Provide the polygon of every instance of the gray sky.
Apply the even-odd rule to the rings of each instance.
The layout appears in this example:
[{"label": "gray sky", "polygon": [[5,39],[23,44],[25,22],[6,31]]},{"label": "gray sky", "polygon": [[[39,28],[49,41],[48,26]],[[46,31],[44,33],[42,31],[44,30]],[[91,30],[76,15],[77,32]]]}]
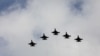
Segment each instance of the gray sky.
[{"label": "gray sky", "polygon": [[[13,0],[15,1],[10,0],[7,3],[7,0],[1,0],[0,3],[0,56],[100,56],[100,36],[99,32],[100,34],[99,28],[100,30],[100,10],[100,1],[98,0],[61,0]],[[60,33],[58,36],[55,36],[51,33],[54,29],[55,28],[62,33]],[[65,39],[65,38],[61,36],[67,31],[71,36],[70,39]],[[77,36],[78,35],[85,40],[81,41],[83,42],[78,43],[74,40]],[[47,39],[49,40],[44,41],[41,39],[40,38],[44,32],[49,38]],[[34,47],[31,47],[27,44],[32,40],[38,44]],[[17,3],[15,2],[17,1]]]}]

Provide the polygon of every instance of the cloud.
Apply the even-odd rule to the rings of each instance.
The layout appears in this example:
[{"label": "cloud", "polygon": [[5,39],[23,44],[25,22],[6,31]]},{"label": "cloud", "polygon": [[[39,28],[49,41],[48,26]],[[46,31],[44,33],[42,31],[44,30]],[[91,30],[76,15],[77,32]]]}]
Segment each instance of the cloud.
[{"label": "cloud", "polygon": [[[0,16],[0,35],[2,38],[3,39],[0,45],[4,45],[5,47],[5,48],[0,47],[0,49],[2,48],[3,51],[0,50],[0,55],[3,56],[34,56],[32,55],[37,56],[100,56],[99,51],[100,53],[99,36],[100,38],[99,32],[100,34],[99,28],[100,30],[99,19],[100,18],[99,16],[100,12],[98,11],[100,10],[98,6],[100,4],[99,1],[99,0],[94,1],[92,0],[84,0],[84,4],[80,5],[78,9],[78,7],[74,7],[73,10],[75,10],[77,12],[79,12],[80,8],[82,9],[82,13],[75,15],[74,11],[71,10],[69,10],[73,8],[71,7],[69,7],[70,2],[74,1],[73,0],[69,1],[71,0],[30,0],[26,2],[29,4],[27,4],[25,9],[23,9],[18,5],[14,4],[16,5],[11,6],[11,8],[16,7],[17,9],[9,13],[3,12],[4,14]],[[53,28],[57,28],[57,30],[61,32],[58,36],[53,36],[51,32],[55,29]],[[71,35],[71,38],[67,40],[62,37],[63,33],[64,35],[66,31]],[[44,41],[38,37],[42,36],[43,32],[44,33],[49,37],[48,40]],[[74,40],[77,36],[78,35],[85,40],[83,40],[81,43],[78,43]],[[31,47],[27,44],[32,40],[38,44],[34,47]],[[80,3],[80,2],[75,1],[75,4]],[[6,45],[2,43],[7,43],[7,45]],[[5,55],[1,54],[4,53]],[[74,6],[73,3],[72,6]]]},{"label": "cloud", "polygon": [[83,13],[84,0],[71,0],[69,3],[70,11],[71,9],[72,13],[77,14]]},{"label": "cloud", "polygon": [[12,11],[16,10],[18,6],[19,7],[22,9],[25,9],[27,7],[25,7],[27,3],[27,0],[8,0],[10,1],[6,0],[0,0],[0,15],[1,15],[5,12],[6,13],[10,13]]}]

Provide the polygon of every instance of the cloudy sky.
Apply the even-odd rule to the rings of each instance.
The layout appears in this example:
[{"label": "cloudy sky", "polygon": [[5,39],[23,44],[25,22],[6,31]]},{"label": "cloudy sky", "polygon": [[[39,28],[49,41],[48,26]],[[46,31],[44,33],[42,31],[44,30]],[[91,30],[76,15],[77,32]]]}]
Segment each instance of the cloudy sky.
[{"label": "cloudy sky", "polygon": [[[0,56],[100,56],[100,5],[100,0],[0,0]],[[57,36],[55,36],[51,33],[55,28],[61,33]],[[77,35],[84,39],[83,41],[78,43],[73,39],[77,38]],[[43,34],[44,33],[49,37],[48,40],[45,41],[40,38]],[[31,47],[27,44],[32,40],[36,43],[37,43],[35,47]],[[67,32],[71,35],[70,39],[65,39],[62,35],[66,34],[64,33]]]}]

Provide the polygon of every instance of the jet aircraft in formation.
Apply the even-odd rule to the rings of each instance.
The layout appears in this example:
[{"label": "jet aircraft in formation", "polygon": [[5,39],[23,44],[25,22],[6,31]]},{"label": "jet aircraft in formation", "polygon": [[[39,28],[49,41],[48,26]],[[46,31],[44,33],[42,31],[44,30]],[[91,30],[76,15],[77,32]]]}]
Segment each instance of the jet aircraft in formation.
[{"label": "jet aircraft in formation", "polygon": [[47,40],[48,37],[47,37],[44,33],[42,37],[39,37],[43,39],[43,40]]},{"label": "jet aircraft in formation", "polygon": [[61,32],[58,32],[55,28],[53,32],[51,32],[55,35],[57,35]]},{"label": "jet aircraft in formation", "polygon": [[[66,39],[70,39],[68,38],[72,36],[67,33],[67,32],[62,36]],[[81,42],[83,39],[79,37],[79,34],[76,39],[73,39],[77,41],[75,42]],[[54,29],[53,33],[52,31],[53,35],[58,35],[60,32],[55,29]],[[39,38],[41,38],[43,40],[48,40],[46,39],[50,37],[48,37],[43,33],[43,36]],[[28,44],[33,47],[37,44],[35,43],[31,40],[32,41]]]},{"label": "jet aircraft in formation", "polygon": [[62,36],[65,37],[66,39],[70,39],[68,38],[72,36],[70,35],[66,32],[66,34]]},{"label": "jet aircraft in formation", "polygon": [[75,40],[78,42],[82,42],[80,41],[83,40],[83,39],[79,37],[79,34]]},{"label": "jet aircraft in formation", "polygon": [[35,43],[31,40],[32,41],[28,44],[32,47],[33,47],[37,44]]}]

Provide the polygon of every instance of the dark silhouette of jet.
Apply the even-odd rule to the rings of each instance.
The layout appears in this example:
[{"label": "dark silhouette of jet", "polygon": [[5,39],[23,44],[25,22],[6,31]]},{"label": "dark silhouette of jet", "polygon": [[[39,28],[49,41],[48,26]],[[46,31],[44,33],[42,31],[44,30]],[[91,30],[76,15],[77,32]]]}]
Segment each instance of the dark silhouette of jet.
[{"label": "dark silhouette of jet", "polygon": [[47,40],[48,37],[47,37],[44,33],[42,37],[39,37],[43,39],[43,40]]},{"label": "dark silhouette of jet", "polygon": [[62,36],[65,37],[66,39],[70,39],[68,38],[71,37],[71,35],[68,35],[67,31],[65,35]]},{"label": "dark silhouette of jet", "polygon": [[31,40],[32,41],[28,44],[33,47],[37,44],[35,43]]},{"label": "dark silhouette of jet", "polygon": [[61,32],[58,32],[55,28],[53,32],[51,32],[55,35],[57,35]]},{"label": "dark silhouette of jet", "polygon": [[82,42],[80,41],[83,40],[83,39],[79,37],[79,34],[75,40],[78,42]]}]

